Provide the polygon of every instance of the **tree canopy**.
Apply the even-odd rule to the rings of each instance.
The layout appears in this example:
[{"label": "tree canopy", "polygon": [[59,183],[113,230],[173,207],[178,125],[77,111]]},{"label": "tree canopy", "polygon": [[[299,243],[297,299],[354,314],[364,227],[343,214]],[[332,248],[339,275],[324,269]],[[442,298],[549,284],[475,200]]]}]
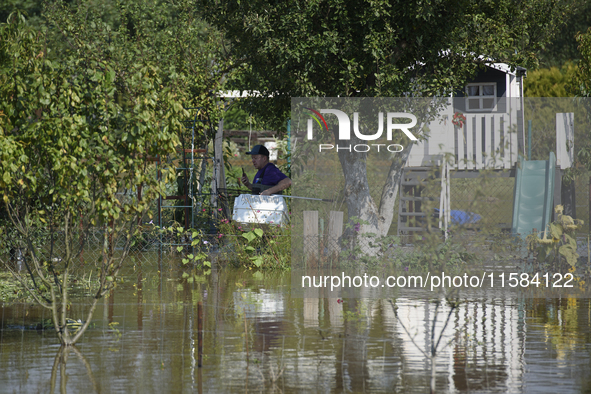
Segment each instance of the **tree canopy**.
[{"label": "tree canopy", "polygon": [[[21,13],[13,13],[0,28],[0,195],[9,220],[0,224],[1,248],[21,248],[27,251],[27,276],[13,272],[41,305],[51,310],[57,334],[63,344],[75,343],[89,323],[97,301],[114,286],[116,276],[123,264],[137,227],[152,201],[164,192],[163,182],[150,167],[149,158],[175,152],[189,115],[186,107],[199,106],[201,110],[216,109],[218,105],[209,90],[216,90],[219,79],[211,53],[205,49],[215,37],[210,36],[195,16],[192,2],[153,2],[118,4],[117,26],[103,21],[100,8],[90,1],[81,1],[75,8],[61,2],[51,3],[43,14],[45,23],[31,27]],[[83,256],[84,240],[90,229],[99,229],[104,240],[101,260],[88,262],[98,275],[85,325],[74,335],[67,331],[69,276],[82,267],[78,262]],[[118,239],[125,245],[123,253],[114,257],[111,247]],[[0,261],[8,271],[12,269],[2,250]]]},{"label": "tree canopy", "polygon": [[591,1],[587,0],[575,0],[573,4],[574,11],[570,13],[552,40],[539,51],[540,65],[545,68],[560,67],[567,62],[577,63],[581,58],[578,48],[577,35],[586,31],[591,25]]},{"label": "tree canopy", "polygon": [[[589,103],[589,99],[591,96],[591,27],[585,32],[580,33],[576,37],[581,58],[578,64],[577,71],[573,83],[576,95],[583,98],[582,102],[587,108],[587,114],[591,113],[591,109]],[[579,166],[586,170],[591,170],[591,145],[589,135],[589,128],[585,129],[586,138],[580,138],[577,142],[577,158]],[[591,119],[587,118],[586,121],[591,124]]]},{"label": "tree canopy", "polygon": [[591,26],[587,31],[579,34],[576,37],[581,58],[575,80],[576,88],[578,95],[584,97],[591,97]]},{"label": "tree canopy", "polygon": [[442,95],[455,91],[489,59],[505,62],[513,66],[533,67],[537,64],[536,53],[553,35],[570,10],[569,1],[533,0],[518,2],[510,0],[485,1],[467,0],[452,2],[443,0],[427,1],[377,1],[343,0],[273,2],[261,0],[249,1],[230,0],[224,1],[200,0],[206,19],[221,31],[229,42],[228,51],[234,62],[235,72],[229,82],[237,89],[256,91],[262,96],[259,112],[272,112],[285,120],[289,106],[289,98],[311,96],[344,97],[400,96],[410,94],[422,96]]},{"label": "tree canopy", "polygon": [[569,97],[574,94],[573,79],[577,72],[577,66],[571,62],[567,62],[561,67],[552,67],[548,69],[544,68],[536,70],[528,71],[524,84],[524,95],[527,97]]},{"label": "tree canopy", "polygon": [[[417,97],[446,96],[464,87],[467,80],[490,61],[531,68],[537,65],[536,52],[550,40],[572,9],[571,2],[558,0],[493,1],[465,0],[451,2],[444,0],[418,1],[386,0],[332,0],[275,2],[262,0],[200,0],[207,21],[220,30],[228,42],[227,52],[233,62],[233,71],[228,84],[239,90],[249,90],[257,96],[248,103],[255,112],[274,119],[277,129],[282,129],[289,116],[292,97]],[[345,180],[345,192],[349,217],[355,216],[369,223],[363,229],[384,236],[390,227],[399,178],[407,156],[399,155],[393,160],[384,185],[379,204],[374,202],[363,179],[366,175],[365,155],[352,153],[345,150],[338,153]],[[350,144],[362,142],[352,137]]]}]

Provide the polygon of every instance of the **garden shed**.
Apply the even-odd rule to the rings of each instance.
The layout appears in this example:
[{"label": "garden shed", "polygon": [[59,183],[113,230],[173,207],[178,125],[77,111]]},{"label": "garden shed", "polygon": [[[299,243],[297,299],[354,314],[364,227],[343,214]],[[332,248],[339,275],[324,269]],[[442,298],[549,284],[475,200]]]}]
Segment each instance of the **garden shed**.
[{"label": "garden shed", "polygon": [[[423,210],[425,199],[433,199],[422,194],[424,181],[435,176],[442,177],[441,185],[449,185],[441,189],[439,211],[460,212],[467,214],[447,218],[450,223],[473,225],[481,219],[502,229],[511,229],[513,197],[517,165],[520,156],[531,160],[531,118],[542,117],[545,124],[553,124],[551,140],[546,141],[545,161],[551,152],[556,152],[556,174],[551,184],[540,185],[541,193],[551,188],[554,206],[566,200],[572,207],[570,214],[574,213],[573,192],[562,192],[561,182],[562,171],[571,166],[574,152],[574,115],[568,107],[528,100],[528,106],[523,95],[523,82],[527,71],[520,67],[513,69],[503,63],[489,63],[475,78],[448,100],[448,104],[437,120],[426,125],[425,139],[413,144],[401,179],[398,215],[398,234],[424,230],[424,217],[433,213]],[[498,179],[488,181],[484,187],[481,179],[483,172]],[[552,107],[552,113],[547,113],[546,107]]]}]

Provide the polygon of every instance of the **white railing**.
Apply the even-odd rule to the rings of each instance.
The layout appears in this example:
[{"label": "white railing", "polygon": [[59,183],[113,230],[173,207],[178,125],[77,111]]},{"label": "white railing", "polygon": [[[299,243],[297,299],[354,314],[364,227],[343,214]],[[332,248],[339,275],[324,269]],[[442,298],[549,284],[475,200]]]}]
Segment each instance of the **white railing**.
[{"label": "white railing", "polygon": [[[451,124],[453,113],[441,116],[443,120],[429,124],[429,138],[413,146],[407,162],[407,167],[438,166],[442,164],[442,160],[445,155],[451,155],[453,159],[450,165],[451,170],[511,169],[515,164],[519,155],[518,132],[521,120],[517,115],[517,111],[506,113],[472,114],[464,114],[466,121],[461,127]],[[574,120],[573,113],[556,113],[556,135],[557,143],[556,150],[557,162],[563,169],[572,166],[574,139]]]},{"label": "white railing", "polygon": [[466,121],[461,127],[453,124],[448,116],[438,123],[430,123],[429,128],[429,138],[416,144],[411,151],[407,165],[411,167],[423,166],[440,165],[443,157],[447,154],[453,157],[451,168],[458,170],[477,170],[486,168],[509,169],[516,163],[518,156],[518,141],[517,136],[518,124],[516,115],[508,113],[494,114],[464,114]]}]

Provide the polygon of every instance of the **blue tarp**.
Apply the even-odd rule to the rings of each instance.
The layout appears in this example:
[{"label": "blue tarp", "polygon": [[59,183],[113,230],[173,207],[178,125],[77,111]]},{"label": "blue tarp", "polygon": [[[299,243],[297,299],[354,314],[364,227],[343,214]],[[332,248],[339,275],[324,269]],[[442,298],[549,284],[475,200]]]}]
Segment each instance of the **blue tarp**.
[{"label": "blue tarp", "polygon": [[[481,216],[475,213],[458,210],[451,210],[450,213],[451,223],[459,225],[470,224],[474,224],[481,220]],[[439,209],[435,209],[435,213],[439,214]]]}]

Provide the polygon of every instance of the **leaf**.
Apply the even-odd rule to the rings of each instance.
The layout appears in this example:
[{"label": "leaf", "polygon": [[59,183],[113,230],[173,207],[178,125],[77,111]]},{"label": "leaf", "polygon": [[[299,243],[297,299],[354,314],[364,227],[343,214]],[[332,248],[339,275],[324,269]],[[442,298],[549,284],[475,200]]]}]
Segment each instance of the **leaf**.
[{"label": "leaf", "polygon": [[203,283],[207,282],[207,280],[204,276],[200,275],[196,275],[195,274],[194,279],[197,283]]},{"label": "leaf", "polygon": [[256,239],[256,235],[251,231],[245,233],[243,233],[242,236],[243,237],[250,243],[251,242],[255,239]]},{"label": "leaf", "polygon": [[183,250],[183,246],[179,246],[176,248],[178,252],[181,252]]},{"label": "leaf", "polygon": [[556,239],[560,239],[562,235],[562,227],[554,223],[551,223],[550,226],[550,230],[552,237]]},{"label": "leaf", "polygon": [[250,258],[254,265],[258,268],[263,264],[263,258],[260,256],[255,256],[257,257],[252,257]]},{"label": "leaf", "polygon": [[256,235],[260,238],[262,238],[264,234],[263,230],[259,228],[256,228],[253,230]]},{"label": "leaf", "polygon": [[113,70],[108,70],[106,74],[106,80],[108,83],[112,83],[114,81],[115,77],[115,71]]},{"label": "leaf", "polygon": [[188,273],[184,272],[183,271],[182,278],[186,278],[190,276]]},{"label": "leaf", "polygon": [[559,249],[559,253],[563,256],[564,256],[567,262],[573,267],[576,265],[579,256],[573,248],[569,245],[562,245]]},{"label": "leaf", "polygon": [[264,276],[262,272],[260,271],[255,271],[257,272],[253,273],[253,277],[256,279],[260,280],[264,279]]}]

